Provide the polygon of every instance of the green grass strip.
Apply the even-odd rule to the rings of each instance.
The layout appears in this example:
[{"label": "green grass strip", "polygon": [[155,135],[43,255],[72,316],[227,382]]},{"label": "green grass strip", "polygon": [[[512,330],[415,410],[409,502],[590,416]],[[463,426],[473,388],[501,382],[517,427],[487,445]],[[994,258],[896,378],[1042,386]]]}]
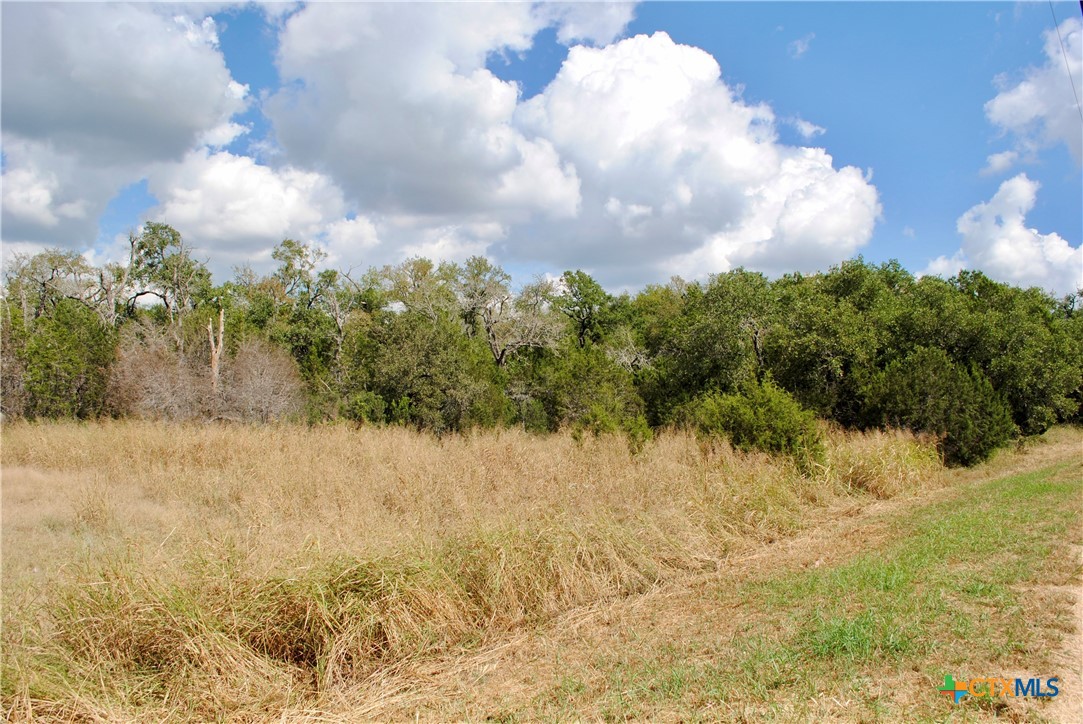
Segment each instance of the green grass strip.
[{"label": "green grass strip", "polygon": [[[1041,651],[1056,647],[1056,611],[1028,617],[1024,612],[1026,587],[1042,582],[1054,568],[1064,580],[1074,575],[1075,564],[1067,560],[1065,544],[1083,527],[1082,488],[1077,465],[1064,464],[944,492],[940,501],[890,516],[888,541],[839,565],[763,577],[740,585],[732,595],[753,623],[741,635],[728,642],[686,641],[644,657],[597,663],[609,667],[608,697],[602,709],[606,718],[649,716],[651,711],[682,712],[682,718],[695,720],[700,712],[755,712],[756,717],[801,718],[815,715],[808,702],[825,693],[853,698],[851,708],[834,714],[859,719],[905,718],[927,720],[978,713],[983,702],[972,702],[953,712],[944,710],[944,702],[931,687],[926,698],[921,696],[924,677],[932,681],[948,673],[964,674],[974,667],[973,675],[989,675],[1048,663]],[[588,693],[566,682],[537,703],[550,712],[574,710]],[[884,696],[875,683],[893,675],[922,681],[908,704]],[[702,652],[713,645],[709,663]]]}]

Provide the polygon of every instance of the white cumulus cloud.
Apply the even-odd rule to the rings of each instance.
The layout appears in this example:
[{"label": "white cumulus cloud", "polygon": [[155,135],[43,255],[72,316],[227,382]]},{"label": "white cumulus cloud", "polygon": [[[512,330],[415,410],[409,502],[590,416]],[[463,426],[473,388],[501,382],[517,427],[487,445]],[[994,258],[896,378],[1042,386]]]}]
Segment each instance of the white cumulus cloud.
[{"label": "white cumulus cloud", "polygon": [[[1034,147],[1064,143],[1077,163],[1083,164],[1083,123],[1075,95],[1083,91],[1083,23],[1075,17],[1061,23],[1058,29],[1049,30],[1044,35],[1045,64],[1025,69],[1021,79],[1014,83],[1004,77],[998,78],[999,94],[984,105],[987,118],[998,127],[1015,135],[1019,151],[1026,157]],[[1007,156],[998,153],[999,163],[1008,160]],[[997,165],[991,156],[989,169]],[[1064,44],[1064,53],[1061,48],[1061,38]]]},{"label": "white cumulus cloud", "polygon": [[561,156],[573,164],[581,183],[582,204],[575,221],[546,223],[515,230],[496,249],[512,257],[560,266],[593,268],[611,284],[637,284],[659,277],[659,269],[697,277],[743,264],[770,271],[820,268],[848,257],[868,240],[880,212],[877,191],[857,168],[836,169],[825,150],[785,146],[777,140],[774,114],[767,105],[747,103],[721,79],[719,64],[703,50],[675,43],[664,33],[630,38],[601,49],[573,47],[559,73],[545,91],[520,106],[517,119],[526,132],[550,140]]},{"label": "white cumulus cloud", "polygon": [[825,128],[800,118],[795,118],[790,121],[791,124],[805,140],[809,140],[826,132]]},{"label": "white cumulus cloud", "polygon": [[164,164],[154,169],[148,177],[148,188],[161,202],[149,215],[171,224],[196,248],[209,252],[214,262],[226,269],[233,265],[267,259],[272,248],[285,238],[320,242],[326,239],[338,251],[348,241],[363,241],[362,247],[375,243],[374,231],[365,226],[367,220],[346,221],[347,205],[339,188],[325,175],[290,167],[275,169],[258,164],[249,157],[201,149],[190,153],[179,163]]},{"label": "white cumulus cloud", "polygon": [[19,167],[5,173],[3,187],[3,208],[10,217],[42,227],[54,227],[59,223],[58,214],[59,209],[54,209],[53,199],[59,183],[54,173],[40,173],[37,169],[26,167]]},{"label": "white cumulus cloud", "polygon": [[[485,4],[307,3],[274,17],[281,87],[255,100],[232,77],[218,44],[218,25],[206,16],[219,5],[7,4],[3,5],[4,244],[23,241],[80,246],[95,238],[101,213],[118,190],[142,178],[159,203],[147,216],[173,225],[215,265],[216,275],[246,261],[265,269],[271,248],[287,236],[322,245],[340,267],[394,262],[414,253],[455,260],[485,252],[504,264],[593,269],[603,283],[628,287],[676,273],[696,277],[742,265],[773,272],[820,269],[850,256],[868,241],[881,211],[872,177],[852,167],[837,168],[828,150],[781,143],[777,124],[790,123],[807,142],[824,130],[800,118],[777,120],[770,105],[745,101],[739,88],[726,83],[716,59],[701,49],[677,44],[664,33],[616,41],[634,15],[633,5],[597,3]],[[495,55],[525,53],[542,29],[555,27],[559,42],[575,43],[556,77],[541,93],[524,102],[519,85],[496,77],[487,67]],[[247,129],[237,116],[258,101],[273,128],[258,159],[223,150]]]},{"label": "white cumulus cloud", "polygon": [[978,269],[997,280],[1024,287],[1037,286],[1059,294],[1073,292],[1083,286],[1083,247],[1073,247],[1056,233],[1044,234],[1026,225],[1026,214],[1034,207],[1040,185],[1022,173],[1003,182],[990,200],[973,206],[958,219],[957,229],[962,238],[961,249],[950,257],[941,256],[931,262],[924,273],[950,275],[963,268]]},{"label": "white cumulus cloud", "polygon": [[557,37],[560,42],[569,45],[578,41],[603,45],[610,43],[617,38],[634,18],[635,3],[627,2],[545,2],[538,5],[535,10],[543,21],[558,25]]},{"label": "white cumulus cloud", "polygon": [[27,240],[67,246],[85,244],[96,236],[98,218],[112,196],[123,186],[140,179],[146,164],[179,159],[204,137],[223,138],[231,116],[244,109],[246,88],[234,82],[218,49],[214,21],[170,15],[151,5],[13,3],[2,7],[4,194],[3,220],[5,240]]},{"label": "white cumulus cloud", "polygon": [[[490,53],[526,50],[545,22],[529,4],[349,4],[310,4],[289,19],[282,34],[278,62],[286,86],[271,98],[266,106],[286,155],[296,163],[327,170],[362,207],[410,214],[489,213],[514,217],[532,213],[564,215],[574,212],[579,197],[574,169],[562,163],[546,141],[527,138],[512,123],[519,95],[518,85],[498,79],[484,65]],[[534,178],[533,193],[525,193]]]},{"label": "white cumulus cloud", "polygon": [[946,279],[954,276],[967,267],[968,265],[966,257],[962,250],[958,250],[951,256],[942,255],[932,260],[917,276],[938,276]]},{"label": "white cumulus cloud", "polygon": [[327,262],[331,265],[344,270],[367,261],[363,257],[378,246],[380,242],[378,231],[375,225],[370,219],[363,217],[343,218],[326,225],[322,247],[328,254]]},{"label": "white cumulus cloud", "polygon": [[980,172],[984,175],[996,175],[1008,170],[1020,159],[1019,151],[1011,150],[992,154],[987,157],[987,166]]}]

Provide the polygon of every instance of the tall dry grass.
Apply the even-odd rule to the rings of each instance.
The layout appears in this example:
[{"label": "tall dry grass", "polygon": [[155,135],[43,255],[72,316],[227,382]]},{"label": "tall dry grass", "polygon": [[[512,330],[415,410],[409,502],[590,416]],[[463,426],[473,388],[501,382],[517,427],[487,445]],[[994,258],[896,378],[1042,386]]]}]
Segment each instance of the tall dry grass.
[{"label": "tall dry grass", "polygon": [[830,434],[825,466],[805,476],[784,460],[745,454],[676,430],[659,435],[635,456],[620,437],[533,436],[514,430],[439,438],[400,428],[255,427],[120,422],[97,424],[18,424],[3,428],[3,704],[9,717],[198,719],[267,716],[288,707],[320,707],[329,695],[408,658],[477,645],[492,635],[535,624],[570,608],[640,591],[682,571],[715,567],[743,545],[788,534],[834,503],[917,490],[936,484],[940,467],[933,447],[900,433]]}]

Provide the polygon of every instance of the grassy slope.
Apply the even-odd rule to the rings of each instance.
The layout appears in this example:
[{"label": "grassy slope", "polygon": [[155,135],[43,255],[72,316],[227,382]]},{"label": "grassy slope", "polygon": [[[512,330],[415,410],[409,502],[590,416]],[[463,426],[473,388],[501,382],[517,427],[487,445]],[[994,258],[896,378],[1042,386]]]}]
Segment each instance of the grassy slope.
[{"label": "grassy slope", "polygon": [[761,456],[744,456],[676,434],[662,436],[636,457],[618,440],[539,438],[507,433],[438,440],[399,430],[195,427],[119,424],[11,427],[3,433],[4,648],[0,695],[10,718],[198,719],[318,716],[322,719],[495,718],[937,718],[949,713],[933,692],[942,675],[1046,674],[1079,571],[1064,553],[1080,523],[1080,431],[1062,430],[1027,453],[1008,453],[983,469],[941,477],[922,445],[901,435],[833,436],[825,469],[808,478]]},{"label": "grassy slope", "polygon": [[[562,719],[741,720],[969,720],[1000,717],[1018,721],[1075,721],[1079,714],[1079,651],[1062,657],[1064,639],[1079,635],[1071,604],[1080,597],[1080,546],[1083,527],[1083,449],[1077,436],[1025,457],[1002,456],[999,466],[1038,469],[989,478],[973,472],[956,474],[947,488],[917,500],[885,502],[852,518],[821,524],[797,538],[734,561],[719,574],[693,577],[616,604],[577,612],[540,631],[473,658],[428,668],[428,690],[418,696],[416,688],[427,672],[412,672],[414,692],[395,691],[394,681],[378,692],[366,692],[366,715],[507,720]],[[1055,701],[973,699],[955,708],[935,693],[947,672],[959,679],[983,676],[1061,676],[1062,695]]]},{"label": "grassy slope", "polygon": [[837,505],[859,508],[874,499],[938,485],[940,469],[930,445],[903,433],[830,434],[825,465],[805,476],[784,460],[746,454],[675,431],[659,435],[635,456],[621,437],[530,436],[514,429],[440,438],[399,428],[183,426],[128,421],[96,424],[20,424],[3,427],[3,617],[0,692],[5,711],[14,717],[203,720],[226,716],[265,718],[285,709],[336,708],[340,696],[359,683],[448,652],[474,651],[505,634],[531,629],[565,611],[639,593],[686,572],[717,568],[724,556],[803,529],[814,512]]}]

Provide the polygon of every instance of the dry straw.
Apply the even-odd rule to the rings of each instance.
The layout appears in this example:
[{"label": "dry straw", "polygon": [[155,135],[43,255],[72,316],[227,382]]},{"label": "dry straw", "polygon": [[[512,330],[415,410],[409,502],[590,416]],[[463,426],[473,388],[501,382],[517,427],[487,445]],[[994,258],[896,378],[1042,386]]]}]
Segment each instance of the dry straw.
[{"label": "dry straw", "polygon": [[120,421],[106,424],[11,425],[3,429],[4,553],[3,705],[10,718],[161,719],[263,718],[289,707],[317,708],[341,691],[408,659],[476,647],[495,636],[539,624],[570,608],[640,592],[683,571],[715,568],[740,547],[789,534],[835,503],[914,492],[937,483],[940,468],[933,446],[902,433],[847,434],[829,430],[826,464],[806,476],[784,460],[736,452],[723,442],[706,442],[680,430],[661,433],[635,456],[620,437],[531,436],[515,429],[439,438],[400,428],[193,426]]}]

